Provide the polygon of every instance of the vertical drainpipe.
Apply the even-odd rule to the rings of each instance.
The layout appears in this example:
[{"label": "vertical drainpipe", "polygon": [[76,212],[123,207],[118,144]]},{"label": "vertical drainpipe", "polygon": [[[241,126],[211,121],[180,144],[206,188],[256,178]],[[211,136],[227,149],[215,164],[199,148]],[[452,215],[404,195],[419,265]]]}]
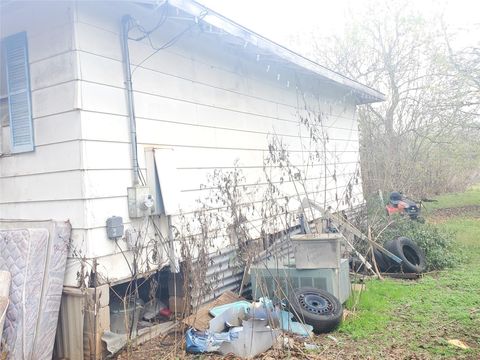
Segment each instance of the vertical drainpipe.
[{"label": "vertical drainpipe", "polygon": [[[122,19],[121,28],[122,57],[126,90],[126,98],[128,111],[130,130],[133,176],[133,185],[135,186],[139,185],[139,176],[138,155],[136,129],[136,122],[134,108],[132,77],[129,54],[128,41],[128,37],[130,22],[133,19],[128,15],[124,15]],[[175,258],[174,240],[172,230],[171,216],[167,215],[168,233],[168,238],[170,245],[170,255],[171,259],[174,259],[171,265],[174,273],[179,273],[179,268],[178,259]]]},{"label": "vertical drainpipe", "polygon": [[130,134],[133,177],[133,185],[135,186],[139,185],[139,176],[138,155],[137,144],[136,123],[134,107],[132,80],[128,43],[128,33],[129,33],[131,17],[129,15],[125,15],[122,19],[121,33],[122,51],[122,57],[126,90],[126,97],[129,120]]}]

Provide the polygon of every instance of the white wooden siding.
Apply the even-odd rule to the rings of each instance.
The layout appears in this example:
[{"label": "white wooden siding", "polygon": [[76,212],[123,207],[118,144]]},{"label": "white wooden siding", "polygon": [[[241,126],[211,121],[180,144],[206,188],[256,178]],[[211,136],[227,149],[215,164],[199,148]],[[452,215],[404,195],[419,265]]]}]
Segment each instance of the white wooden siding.
[{"label": "white wooden siding", "polygon": [[[74,227],[79,228],[85,226],[83,173],[80,116],[78,111],[77,90],[78,86],[77,77],[78,66],[74,49],[73,3],[63,2],[35,3],[14,2],[2,6],[1,23],[1,38],[23,31],[27,32],[30,68],[30,75],[35,147],[35,151],[23,154],[7,155],[0,158],[0,218],[15,219],[45,219],[70,220]],[[2,152],[8,154],[10,150],[9,141],[10,127],[1,127],[2,139]],[[77,240],[79,233],[76,229],[72,235]]]},{"label": "white wooden siding", "polygon": [[[138,63],[153,52],[147,43],[130,41],[130,54],[132,62],[135,106],[140,166],[145,173],[144,147],[174,147],[178,163],[181,200],[185,211],[193,210],[197,199],[203,197],[210,189],[201,189],[201,185],[207,185],[208,176],[217,168],[232,169],[236,158],[249,186],[258,188],[264,186],[263,162],[268,150],[268,138],[275,134],[283,139],[291,151],[291,162],[300,167],[305,167],[305,149],[309,139],[307,131],[298,124],[298,114],[303,105],[297,98],[305,95],[296,89],[293,72],[274,65],[267,74],[265,66],[247,61],[209,39],[186,36],[171,48],[161,51],[139,67]],[[82,122],[84,145],[84,160],[88,181],[86,192],[102,200],[86,203],[89,228],[85,234],[87,246],[87,256],[101,256],[117,251],[111,242],[106,239],[102,227],[110,209],[127,220],[126,189],[131,183],[130,150],[119,33],[121,16],[128,12],[142,21],[149,19],[140,8],[121,5],[102,13],[103,4],[96,7],[79,3],[76,27],[81,78]],[[324,180],[330,192],[327,200],[334,203],[336,190],[341,195],[350,179],[357,170],[358,152],[358,131],[354,117],[355,105],[330,90],[323,90],[323,96],[307,105],[314,109],[322,108],[329,114],[324,125],[329,136],[328,159],[330,174],[325,177],[322,167],[317,165],[311,168],[306,182],[312,197],[321,198]],[[160,44],[177,32],[179,28],[163,27],[154,41]],[[283,187],[286,192],[293,194],[292,185],[287,182]],[[315,88],[306,78],[300,87]],[[277,71],[281,71],[282,81],[276,81]],[[330,177],[336,167],[337,182]],[[286,79],[290,79],[291,86],[287,88]],[[359,195],[359,187],[354,191]]]},{"label": "white wooden siding", "polygon": [[[68,218],[72,221],[74,246],[67,268],[66,285],[75,285],[79,263],[73,257],[81,255],[89,259],[98,258],[101,275],[113,280],[129,277],[130,273],[114,242],[106,238],[105,220],[112,215],[122,216],[127,226],[142,227],[142,221],[128,219],[126,189],[132,182],[131,153],[119,31],[122,15],[129,13],[147,27],[155,25],[156,20],[151,11],[134,4],[78,2],[69,11],[68,4],[52,10],[51,19],[36,20],[35,35],[28,33],[29,38],[36,147],[35,152],[0,159],[0,217]],[[248,59],[219,39],[195,33],[182,37],[175,46],[161,51],[140,66],[136,66],[153,52],[146,40],[141,42],[130,41],[140,166],[143,173],[150,170],[145,168],[144,150],[151,147],[175,148],[183,210],[188,212],[194,209],[197,200],[209,193],[207,178],[216,169],[232,172],[236,159],[245,178],[248,189],[264,189],[266,181],[263,172],[264,159],[268,154],[268,142],[275,133],[288,147],[292,164],[303,170],[307,170],[306,159],[310,150],[308,130],[299,125],[299,115],[305,115],[304,96],[309,109],[326,112],[324,127],[329,136],[326,176],[322,165],[308,166],[307,186],[310,197],[322,200],[325,181],[328,188],[327,201],[336,207],[335,197],[340,196],[357,168],[358,156],[358,132],[353,101],[343,93],[278,64]],[[169,22],[154,34],[155,44],[161,44],[183,29],[185,24],[179,27]],[[281,189],[296,198],[292,184],[285,180]],[[355,184],[353,192],[361,199],[361,184]],[[278,169],[269,169],[276,181],[280,182]],[[251,217],[251,227],[258,226],[260,219]],[[13,23],[5,27],[17,32]],[[37,184],[27,189],[22,188],[30,183]],[[337,180],[331,177],[335,171]],[[60,182],[68,184],[56,187]]]}]

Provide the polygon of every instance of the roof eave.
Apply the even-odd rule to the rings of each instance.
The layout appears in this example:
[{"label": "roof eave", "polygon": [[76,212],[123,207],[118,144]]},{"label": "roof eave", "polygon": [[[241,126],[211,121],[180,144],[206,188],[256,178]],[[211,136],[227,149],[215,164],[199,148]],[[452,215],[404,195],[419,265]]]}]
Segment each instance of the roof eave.
[{"label": "roof eave", "polygon": [[[292,51],[287,48],[272,41],[248,29],[204,6],[192,0],[168,0],[169,4],[197,18],[201,17],[204,22],[221,30],[231,35],[239,38],[245,41],[245,46],[252,45],[257,47],[262,50],[267,51],[285,60],[312,72],[339,85],[352,89],[358,104],[363,104],[384,101],[385,95],[376,90],[324,67]],[[159,2],[154,0],[140,0],[140,2],[144,2],[152,4]]]}]

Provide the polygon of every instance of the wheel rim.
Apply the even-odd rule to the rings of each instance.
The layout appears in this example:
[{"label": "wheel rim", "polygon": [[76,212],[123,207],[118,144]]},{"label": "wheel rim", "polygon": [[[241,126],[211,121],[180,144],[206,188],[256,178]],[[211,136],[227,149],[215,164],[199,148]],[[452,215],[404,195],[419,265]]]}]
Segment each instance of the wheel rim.
[{"label": "wheel rim", "polygon": [[304,309],[311,313],[323,315],[326,315],[334,313],[335,306],[330,300],[318,294],[310,293],[305,294],[300,294],[298,298],[300,306]]}]

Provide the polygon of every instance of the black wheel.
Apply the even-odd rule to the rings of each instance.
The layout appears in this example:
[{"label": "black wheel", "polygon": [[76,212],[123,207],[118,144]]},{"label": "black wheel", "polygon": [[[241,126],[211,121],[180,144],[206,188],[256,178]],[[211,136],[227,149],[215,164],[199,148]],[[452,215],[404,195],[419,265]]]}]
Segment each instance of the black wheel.
[{"label": "black wheel", "polygon": [[381,251],[375,248],[374,247],[373,252],[375,259],[375,261],[380,272],[388,272],[391,267],[392,269],[392,265],[390,259],[384,255]]},{"label": "black wheel", "polygon": [[404,272],[409,273],[421,273],[425,271],[426,265],[425,256],[423,252],[411,239],[404,237],[400,237],[389,241],[385,244],[385,248],[391,252],[395,255],[402,259],[402,268]]},{"label": "black wheel", "polygon": [[343,311],[343,307],[339,300],[334,296],[326,291],[309,287],[295,289],[289,298],[289,303],[293,313],[297,318],[300,321],[312,326],[315,333],[323,333],[332,331],[339,325],[342,319]]}]

